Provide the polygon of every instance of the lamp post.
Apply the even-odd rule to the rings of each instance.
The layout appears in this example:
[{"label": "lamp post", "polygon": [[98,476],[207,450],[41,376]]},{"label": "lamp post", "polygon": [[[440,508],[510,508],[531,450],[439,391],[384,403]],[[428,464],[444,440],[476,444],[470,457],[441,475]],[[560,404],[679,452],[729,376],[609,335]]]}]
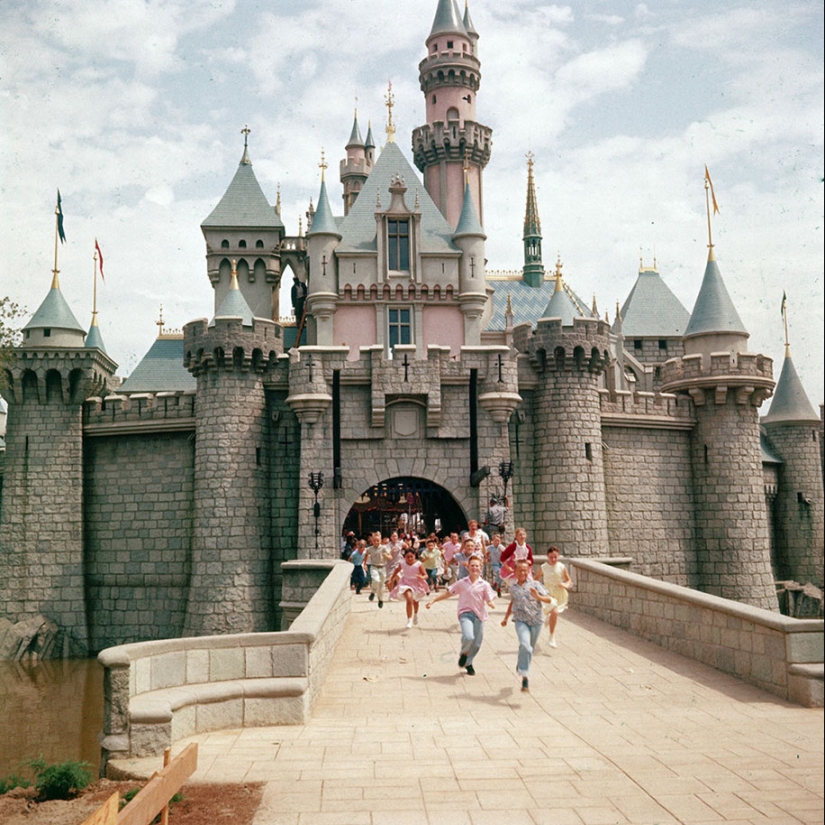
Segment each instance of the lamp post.
[{"label": "lamp post", "polygon": [[318,501],[318,494],[324,483],[322,472],[311,472],[309,475],[309,488],[313,491],[315,498],[314,506],[313,510],[315,522],[315,549],[318,550],[318,543],[319,529],[318,522],[320,515],[320,504]]},{"label": "lamp post", "polygon": [[512,478],[514,470],[513,463],[508,461],[502,461],[499,465],[499,474],[503,482],[504,488],[504,498],[507,499],[507,487],[508,481]]}]

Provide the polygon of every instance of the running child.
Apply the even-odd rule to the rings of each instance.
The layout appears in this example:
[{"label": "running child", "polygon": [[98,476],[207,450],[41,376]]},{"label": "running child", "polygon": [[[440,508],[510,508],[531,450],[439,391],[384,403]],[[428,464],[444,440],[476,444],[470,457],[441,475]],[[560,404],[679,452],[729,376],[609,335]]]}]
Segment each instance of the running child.
[{"label": "running child", "polygon": [[559,561],[560,551],[558,547],[552,545],[547,552],[547,561],[541,567],[542,580],[547,590],[556,602],[555,606],[545,606],[545,610],[548,614],[548,627],[550,634],[549,646],[556,648],[555,631],[559,615],[568,607],[568,592],[573,584],[570,576],[564,564]]},{"label": "running child", "polygon": [[417,560],[414,548],[407,548],[402,561],[396,570],[391,581],[391,595],[394,599],[403,597],[406,603],[407,629],[418,624],[419,600],[428,594],[427,573],[421,562]]}]

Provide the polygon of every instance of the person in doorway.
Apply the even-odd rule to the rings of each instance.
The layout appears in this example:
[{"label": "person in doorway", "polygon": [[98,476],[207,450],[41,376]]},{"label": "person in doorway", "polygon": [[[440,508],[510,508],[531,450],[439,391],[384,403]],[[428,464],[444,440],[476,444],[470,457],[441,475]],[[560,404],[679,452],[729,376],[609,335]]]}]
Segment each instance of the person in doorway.
[{"label": "person in doorway", "polygon": [[393,598],[402,598],[406,601],[407,629],[418,624],[418,617],[419,601],[430,592],[427,582],[427,574],[421,561],[417,560],[414,548],[408,548],[400,565],[395,572],[391,581],[391,594]]},{"label": "person in doorway", "polygon": [[371,592],[368,601],[373,601],[378,598],[378,608],[383,608],[384,593],[386,580],[386,567],[391,559],[391,554],[388,547],[381,543],[381,534],[375,531],[370,537],[370,544],[367,555],[370,572],[370,582]]},{"label": "person in doorway", "polygon": [[559,561],[560,551],[558,547],[552,545],[547,552],[547,560],[541,567],[542,582],[556,603],[554,606],[545,606],[545,610],[548,614],[548,627],[550,635],[550,646],[556,648],[555,632],[559,614],[566,609],[568,602],[568,593],[572,586],[572,580],[564,564]]},{"label": "person in doorway", "polygon": [[544,621],[542,602],[546,606],[555,606],[555,601],[542,584],[529,578],[531,564],[525,559],[515,562],[515,580],[511,584],[509,590],[511,600],[501,624],[505,628],[512,613],[519,644],[517,666],[517,672],[521,678],[521,690],[525,692],[529,691],[529,673],[531,661]]},{"label": "person in doorway", "polygon": [[458,617],[462,635],[458,666],[465,669],[468,676],[476,675],[473,663],[481,647],[483,640],[484,623],[488,617],[487,608],[495,609],[495,593],[488,582],[481,578],[482,560],[476,556],[469,560],[469,576],[454,583],[445,590],[426,603],[427,610],[436,602],[449,598],[454,595],[458,596]]}]

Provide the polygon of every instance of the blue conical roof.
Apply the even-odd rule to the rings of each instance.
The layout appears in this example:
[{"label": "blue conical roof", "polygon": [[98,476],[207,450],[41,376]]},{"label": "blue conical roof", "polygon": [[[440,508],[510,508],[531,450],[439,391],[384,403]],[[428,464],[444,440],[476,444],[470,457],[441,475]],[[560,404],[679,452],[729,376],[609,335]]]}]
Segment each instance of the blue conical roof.
[{"label": "blue conical roof", "polygon": [[96,322],[93,322],[85,339],[85,348],[96,348],[105,353],[106,353],[106,349],[104,345],[101,333],[99,327]]},{"label": "blue conical roof", "polygon": [[475,29],[470,16],[469,7],[468,3],[465,1],[465,10],[463,18],[463,24],[468,34],[477,36],[477,32]]},{"label": "blue conical roof", "polygon": [[329,234],[341,237],[329,203],[325,181],[321,181],[321,189],[319,194],[318,205],[312,221],[312,225],[307,233],[307,237],[320,234]]},{"label": "blue conical roof", "polygon": [[486,238],[486,235],[482,227],[475,208],[472,197],[469,184],[465,184],[464,198],[461,215],[457,226],[453,235],[454,238],[464,235],[474,235]]},{"label": "blue conical roof", "polygon": [[725,333],[748,334],[728,293],[715,259],[709,258],[702,283],[689,321],[683,337],[688,337],[702,334]]},{"label": "blue conical roof", "polygon": [[819,419],[805,392],[791,357],[788,353],[785,358],[779,380],[776,387],[769,411],[762,421],[767,424],[780,423],[807,422],[818,423]]},{"label": "blue conical roof", "polygon": [[362,147],[365,145],[361,135],[357,119],[357,113],[354,117],[352,129],[350,137],[346,146],[346,148],[355,147]]},{"label": "blue conical roof", "polygon": [[230,288],[227,294],[216,312],[212,324],[219,318],[224,318],[241,317],[243,326],[251,326],[253,321],[253,314],[251,309],[239,289],[237,275],[233,261],[233,269],[231,277]]},{"label": "blue conical roof", "polygon": [[564,289],[560,279],[542,315],[542,318],[560,318],[563,326],[572,326],[574,317],[583,317],[581,312],[572,299]]},{"label": "blue conical roof", "polygon": [[80,332],[85,336],[85,330],[76,319],[64,297],[59,287],[55,282],[40,306],[22,330],[43,329],[47,328],[68,330]]},{"label": "blue conical roof", "polygon": [[365,143],[365,148],[375,148],[375,144],[371,126],[369,123],[367,135]]},{"label": "blue conical roof", "polygon": [[455,0],[439,0],[438,6],[432,28],[429,37],[439,34],[446,33],[451,33],[467,35],[461,15],[459,11]]}]

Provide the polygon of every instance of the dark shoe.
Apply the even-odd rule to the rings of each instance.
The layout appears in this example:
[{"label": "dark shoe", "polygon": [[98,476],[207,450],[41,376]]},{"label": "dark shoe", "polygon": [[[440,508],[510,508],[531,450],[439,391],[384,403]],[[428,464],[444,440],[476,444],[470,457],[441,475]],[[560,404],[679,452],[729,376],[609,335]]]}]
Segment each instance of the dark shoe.
[{"label": "dark shoe", "polygon": [[361,590],[360,588],[356,588],[356,595],[360,595],[361,594]]},{"label": "dark shoe", "polygon": [[529,682],[527,677],[523,677],[522,680],[521,691],[524,692],[529,692]]},{"label": "dark shoe", "polygon": [[383,608],[383,601],[379,600],[378,602],[378,606],[379,608]]},{"label": "dark shoe", "polygon": [[472,665],[467,665],[466,669],[467,675],[471,676],[475,676],[475,671]]},{"label": "dark shoe", "polygon": [[374,601],[375,597],[375,593],[370,593],[369,597],[369,601],[371,602]]},{"label": "dark shoe", "polygon": [[460,667],[464,667],[466,663],[467,659],[467,655],[462,653],[459,657],[458,662],[458,666]]}]

